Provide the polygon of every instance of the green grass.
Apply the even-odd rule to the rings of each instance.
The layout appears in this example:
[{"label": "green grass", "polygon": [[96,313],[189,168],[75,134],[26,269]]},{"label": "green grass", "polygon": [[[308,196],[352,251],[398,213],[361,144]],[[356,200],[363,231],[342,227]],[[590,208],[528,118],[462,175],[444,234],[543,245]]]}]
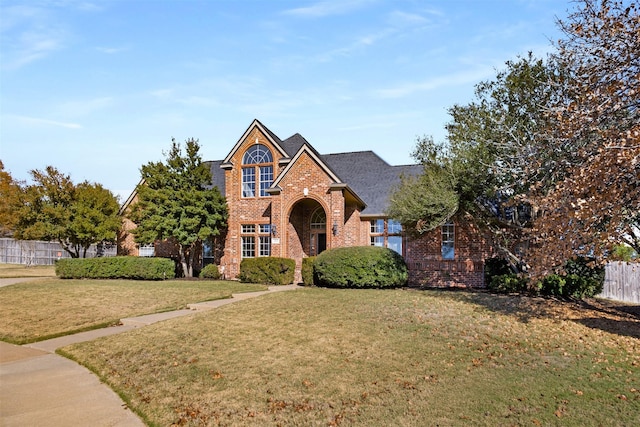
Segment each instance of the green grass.
[{"label": "green grass", "polygon": [[13,278],[46,277],[55,277],[55,266],[27,266],[19,264],[0,264],[0,278]]},{"label": "green grass", "polygon": [[230,297],[232,293],[261,290],[266,290],[264,286],[225,281],[176,280],[166,281],[102,280],[66,280],[51,278],[10,286],[0,287],[0,340],[18,344],[22,344],[107,326],[118,322],[121,318],[185,308],[187,304]]},{"label": "green grass", "polygon": [[445,426],[508,426],[512,425],[623,426],[640,425],[640,320],[570,304],[547,300],[469,292],[349,290],[309,289],[267,295],[188,317],[171,320],[119,335],[63,348],[63,353],[89,367],[123,397],[129,406],[151,425],[210,425],[259,426],[268,425]]}]

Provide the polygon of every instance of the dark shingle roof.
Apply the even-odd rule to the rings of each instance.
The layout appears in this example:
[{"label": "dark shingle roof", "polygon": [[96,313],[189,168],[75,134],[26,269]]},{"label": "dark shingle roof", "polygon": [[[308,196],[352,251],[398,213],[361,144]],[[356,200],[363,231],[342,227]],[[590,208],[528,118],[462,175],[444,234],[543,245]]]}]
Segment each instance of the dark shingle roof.
[{"label": "dark shingle roof", "polygon": [[221,159],[216,161],[207,161],[202,163],[208,164],[212,177],[212,186],[218,187],[219,190],[224,197],[225,193],[225,171],[220,167],[223,162]]},{"label": "dark shingle roof", "polygon": [[361,214],[366,215],[383,215],[387,207],[390,192],[400,181],[400,175],[418,175],[422,170],[422,166],[418,165],[391,166],[371,150],[362,152],[354,152],[323,155],[322,159],[367,205]]},{"label": "dark shingle roof", "polygon": [[297,133],[282,141],[280,145],[286,152],[289,157],[293,157],[306,142],[310,146],[311,146],[305,138],[298,133]]}]

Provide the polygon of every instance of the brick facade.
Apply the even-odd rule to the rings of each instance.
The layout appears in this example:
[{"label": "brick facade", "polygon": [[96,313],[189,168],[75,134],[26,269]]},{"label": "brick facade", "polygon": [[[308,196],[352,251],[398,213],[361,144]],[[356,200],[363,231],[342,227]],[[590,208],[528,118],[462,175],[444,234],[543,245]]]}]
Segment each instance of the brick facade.
[{"label": "brick facade", "polygon": [[[218,240],[221,254],[214,259],[226,279],[237,277],[242,256],[243,227],[269,227],[268,235],[255,234],[255,245],[261,237],[270,239],[270,256],[293,258],[296,262],[296,281],[300,280],[300,269],[303,257],[316,255],[319,250],[348,246],[371,245],[370,219],[385,217],[376,199],[382,199],[386,204],[386,194],[405,169],[388,165],[371,152],[336,154],[321,157],[298,133],[283,142],[256,119],[222,162],[213,162],[214,183],[219,182],[227,201],[229,212],[227,234]],[[491,254],[490,244],[472,224],[457,218],[455,222],[455,258],[444,261],[441,252],[442,237],[439,229],[418,237],[403,237],[403,254],[410,271],[410,284],[414,286],[484,286],[483,271],[484,259]],[[265,195],[260,195],[259,178],[255,178],[255,193],[247,197],[243,197],[243,156],[258,143],[271,153],[272,163],[264,165],[273,167],[273,182]],[[126,231],[119,239],[122,253],[135,254],[135,244]],[[170,243],[156,245],[156,255],[170,255]],[[325,224],[312,223],[312,218],[321,218],[324,214]],[[370,164],[353,164],[361,158]],[[223,174],[224,181],[217,180],[215,174]],[[125,231],[136,225],[125,223]],[[349,179],[343,179],[345,175],[351,175]],[[256,175],[261,171],[257,165]],[[352,186],[358,186],[357,192]]]}]

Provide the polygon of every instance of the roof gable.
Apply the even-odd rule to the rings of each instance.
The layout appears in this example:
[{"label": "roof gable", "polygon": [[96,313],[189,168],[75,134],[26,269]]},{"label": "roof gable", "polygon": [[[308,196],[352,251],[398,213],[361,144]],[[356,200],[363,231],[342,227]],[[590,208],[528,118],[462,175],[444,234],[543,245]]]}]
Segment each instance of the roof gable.
[{"label": "roof gable", "polygon": [[251,124],[237,142],[229,153],[221,163],[221,167],[230,166],[231,165],[231,159],[245,141],[249,134],[257,127],[266,137],[273,146],[279,152],[282,157],[290,157],[286,150],[282,147],[282,141],[271,131],[258,120],[255,118]]}]

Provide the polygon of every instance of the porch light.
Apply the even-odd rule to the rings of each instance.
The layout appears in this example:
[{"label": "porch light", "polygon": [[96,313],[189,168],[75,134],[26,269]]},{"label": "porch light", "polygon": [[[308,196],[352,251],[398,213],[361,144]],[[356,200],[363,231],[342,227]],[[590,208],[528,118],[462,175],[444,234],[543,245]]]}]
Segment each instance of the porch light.
[{"label": "porch light", "polygon": [[332,233],[335,237],[338,233],[338,225],[336,221],[334,221],[332,228]]},{"label": "porch light", "polygon": [[271,232],[273,237],[275,237],[277,234],[277,228],[275,224],[271,224]]}]

